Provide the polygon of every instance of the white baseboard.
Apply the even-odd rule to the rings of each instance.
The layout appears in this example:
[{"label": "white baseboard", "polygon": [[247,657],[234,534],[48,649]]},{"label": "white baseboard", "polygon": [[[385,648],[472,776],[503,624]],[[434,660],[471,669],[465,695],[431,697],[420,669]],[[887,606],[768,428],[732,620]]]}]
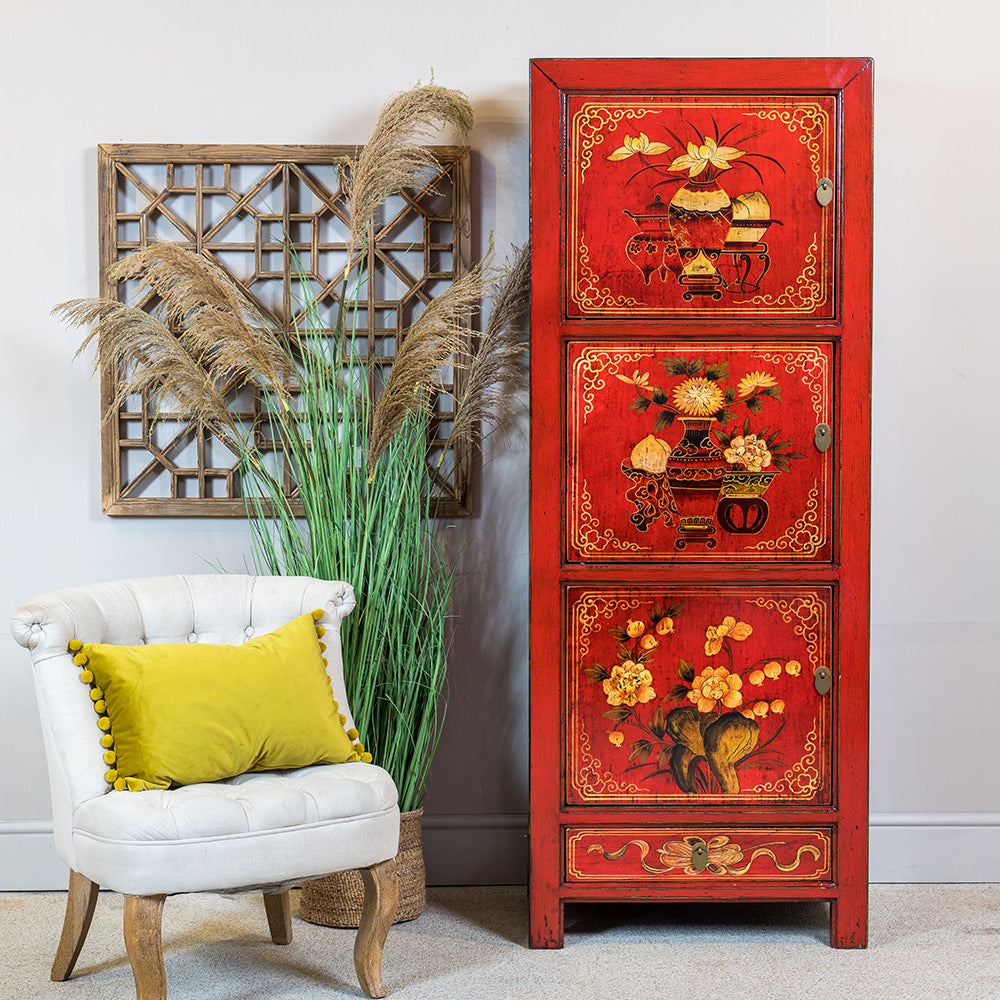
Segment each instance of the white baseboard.
[{"label": "white baseboard", "polygon": [[0,821],[0,891],[28,891],[65,890],[68,883],[68,868],[56,853],[51,820],[37,821]]},{"label": "white baseboard", "polygon": [[870,816],[870,881],[907,883],[928,882],[971,882],[1000,883],[1000,813],[879,813]]},{"label": "white baseboard", "polygon": [[[1000,882],[1000,813],[881,813],[870,816],[870,882]],[[522,814],[488,815],[424,815],[423,836],[428,883],[434,885],[525,884],[527,877],[528,817]],[[55,852],[51,821],[0,821],[0,891],[64,890],[67,883],[68,871]]]}]

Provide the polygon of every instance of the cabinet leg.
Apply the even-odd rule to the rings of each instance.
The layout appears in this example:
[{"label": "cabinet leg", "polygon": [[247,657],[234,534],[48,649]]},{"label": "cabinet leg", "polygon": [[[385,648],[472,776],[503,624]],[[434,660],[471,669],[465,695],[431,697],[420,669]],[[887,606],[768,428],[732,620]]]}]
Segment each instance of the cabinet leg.
[{"label": "cabinet leg", "polygon": [[536,949],[561,949],[564,944],[564,900],[557,898],[548,898],[541,900],[532,894],[529,899],[529,947]]},{"label": "cabinet leg", "polygon": [[842,895],[841,899],[830,901],[831,948],[867,948],[867,885],[860,892]]}]

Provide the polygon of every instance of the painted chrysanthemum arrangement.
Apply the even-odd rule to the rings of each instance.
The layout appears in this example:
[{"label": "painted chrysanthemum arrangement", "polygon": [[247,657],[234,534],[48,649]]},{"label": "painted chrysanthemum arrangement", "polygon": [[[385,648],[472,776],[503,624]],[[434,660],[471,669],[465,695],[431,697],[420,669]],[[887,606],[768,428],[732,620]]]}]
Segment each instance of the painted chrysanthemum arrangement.
[{"label": "painted chrysanthemum arrangement", "polygon": [[[395,780],[403,811],[419,808],[442,724],[454,570],[436,536],[427,479],[428,445],[444,368],[464,368],[464,383],[447,408],[452,428],[445,449],[467,454],[486,428],[501,426],[520,406],[526,383],[524,322],[526,318],[530,267],[525,246],[504,269],[495,266],[492,253],[430,301],[399,339],[393,365],[384,380],[374,370],[362,336],[352,334],[352,313],[365,304],[367,292],[361,285],[371,218],[388,197],[412,188],[435,162],[431,149],[416,143],[447,123],[464,134],[473,124],[471,104],[461,92],[430,84],[393,96],[385,105],[370,139],[356,159],[344,165],[351,223],[348,257],[356,266],[345,270],[338,330],[330,337],[312,302],[302,303],[305,326],[289,335],[258,310],[221,268],[208,258],[166,242],[136,250],[109,269],[112,279],[135,281],[140,299],[160,303],[152,312],[112,300],[90,299],[63,303],[53,310],[71,323],[92,328],[79,351],[96,341],[95,369],[118,372],[117,393],[106,411],[110,419],[132,394],[148,395],[154,408],[182,409],[192,422],[209,430],[238,456],[256,571],[350,581],[357,596],[357,610],[344,621],[342,637],[349,702],[366,747]],[[230,405],[235,392],[248,388],[262,394],[267,428],[243,420]],[[299,519],[271,458],[277,440],[305,515]],[[488,296],[494,305],[482,333],[470,339],[469,320]]]},{"label": "painted chrysanthemum arrangement", "polygon": [[[672,386],[662,387],[651,384],[649,374],[637,370],[630,376],[618,374],[619,379],[634,386],[637,394],[629,407],[643,414],[651,408],[658,411],[653,427],[654,434],[667,428],[678,418],[713,418],[712,433],[723,451],[726,460],[732,467],[752,472],[760,472],[772,465],[781,472],[789,472],[791,460],[805,457],[800,453],[791,450],[792,442],[779,440],[781,431],[767,426],[752,430],[751,416],[764,413],[764,399],[782,400],[782,393],[776,377],[771,373],[759,370],[749,372],[731,384],[729,363],[725,361],[711,362],[701,357],[691,358],[672,356],[659,361],[667,376],[678,379]],[[738,407],[745,407],[746,415],[741,424],[738,420]],[[665,443],[651,435],[652,442],[660,444],[668,455]],[[646,438],[646,448],[653,447]]]}]

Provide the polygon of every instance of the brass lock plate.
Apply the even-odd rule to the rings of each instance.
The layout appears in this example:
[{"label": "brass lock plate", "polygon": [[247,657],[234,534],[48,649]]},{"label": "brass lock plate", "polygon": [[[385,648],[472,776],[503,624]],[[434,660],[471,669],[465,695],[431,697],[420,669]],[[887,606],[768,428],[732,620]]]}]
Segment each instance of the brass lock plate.
[{"label": "brass lock plate", "polygon": [[832,687],[833,679],[831,670],[827,667],[821,666],[814,671],[814,683],[816,691],[820,696],[824,696],[828,694]]},{"label": "brass lock plate", "polygon": [[701,872],[708,866],[709,857],[707,844],[703,841],[699,839],[692,843],[692,850],[691,865],[697,872]]},{"label": "brass lock plate", "polygon": [[829,424],[821,423],[816,426],[814,433],[814,444],[818,451],[823,452],[827,451],[832,444],[832,429]]}]

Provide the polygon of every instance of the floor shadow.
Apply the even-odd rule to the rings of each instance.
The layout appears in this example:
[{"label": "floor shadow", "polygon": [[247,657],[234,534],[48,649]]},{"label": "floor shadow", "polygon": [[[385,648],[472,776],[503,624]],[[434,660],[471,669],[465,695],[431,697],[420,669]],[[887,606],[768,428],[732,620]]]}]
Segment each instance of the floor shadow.
[{"label": "floor shadow", "polygon": [[720,931],[731,930],[799,933],[805,937],[824,943],[829,943],[829,905],[821,902],[713,902],[604,903],[567,903],[565,917],[565,931],[567,935],[630,934],[639,932],[647,939],[662,935],[665,940],[678,931]]},{"label": "floor shadow", "polygon": [[470,925],[483,934],[514,944],[528,945],[528,918],[527,891],[525,886],[490,886],[486,887],[428,887],[428,910],[425,915],[408,924],[396,925],[400,928],[412,927],[415,932],[445,920],[457,926]]}]

